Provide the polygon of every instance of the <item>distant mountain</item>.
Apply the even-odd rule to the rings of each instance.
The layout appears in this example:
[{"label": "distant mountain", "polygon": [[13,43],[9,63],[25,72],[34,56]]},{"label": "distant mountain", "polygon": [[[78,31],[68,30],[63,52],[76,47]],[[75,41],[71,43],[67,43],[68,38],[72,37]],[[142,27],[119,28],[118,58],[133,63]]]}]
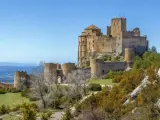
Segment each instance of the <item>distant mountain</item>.
[{"label": "distant mountain", "polygon": [[0,62],[0,66],[37,66],[37,64],[31,63],[18,63],[4,62]]}]

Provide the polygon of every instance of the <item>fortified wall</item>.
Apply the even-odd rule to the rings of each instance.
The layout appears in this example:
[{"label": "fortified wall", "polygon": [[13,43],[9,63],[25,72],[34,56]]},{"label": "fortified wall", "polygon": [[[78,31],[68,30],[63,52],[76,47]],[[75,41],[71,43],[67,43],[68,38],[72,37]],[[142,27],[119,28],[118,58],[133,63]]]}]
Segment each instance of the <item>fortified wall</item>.
[{"label": "fortified wall", "polygon": [[58,82],[61,82],[63,78],[64,78],[70,73],[74,70],[76,69],[75,63],[66,63],[62,64],[62,67],[60,64],[50,63],[45,63],[44,70],[44,76],[46,80],[46,81],[50,82],[49,81],[57,80],[58,78]]},{"label": "fortified wall", "polygon": [[[76,70],[76,68],[75,63],[66,63],[62,64],[62,67],[61,64],[51,63],[45,63],[44,66],[44,79],[47,80],[45,81],[49,83],[54,81],[57,82],[61,83],[63,79],[64,80],[66,77],[66,76],[74,70]],[[26,72],[22,71],[16,71],[14,74],[14,87],[18,89],[20,89],[21,85],[21,81],[24,80],[29,80],[31,79],[31,75],[30,77]]]},{"label": "fortified wall", "polygon": [[115,71],[124,71],[127,67],[131,67],[132,63],[133,63],[134,53],[134,48],[125,48],[125,57],[124,61],[120,62],[104,62],[103,60],[99,59],[90,59],[91,75],[92,78],[97,77],[103,76],[103,75],[107,74],[110,70]]}]

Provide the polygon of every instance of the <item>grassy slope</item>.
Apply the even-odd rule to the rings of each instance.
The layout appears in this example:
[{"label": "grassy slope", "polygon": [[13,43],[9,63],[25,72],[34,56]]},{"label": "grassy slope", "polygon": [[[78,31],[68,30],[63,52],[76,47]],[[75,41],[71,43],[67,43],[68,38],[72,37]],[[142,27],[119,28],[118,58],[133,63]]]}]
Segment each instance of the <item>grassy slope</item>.
[{"label": "grassy slope", "polygon": [[8,93],[4,94],[0,94],[0,106],[4,104],[4,105],[8,105],[9,107],[14,108],[16,105],[21,104],[24,102],[29,103],[30,102],[29,99],[23,97],[22,98],[20,93],[19,93]]},{"label": "grassy slope", "polygon": [[102,79],[100,80],[94,79],[90,80],[89,79],[88,83],[93,83],[105,85],[113,85],[115,83],[112,83],[112,79]]}]

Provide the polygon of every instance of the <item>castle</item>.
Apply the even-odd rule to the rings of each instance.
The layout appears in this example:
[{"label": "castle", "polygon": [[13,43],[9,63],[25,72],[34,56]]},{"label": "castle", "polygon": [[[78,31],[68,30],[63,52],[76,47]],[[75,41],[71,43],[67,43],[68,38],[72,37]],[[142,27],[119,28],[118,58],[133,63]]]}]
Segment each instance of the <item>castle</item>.
[{"label": "castle", "polygon": [[[131,67],[135,54],[141,55],[146,51],[148,50],[148,41],[146,36],[141,36],[140,33],[140,29],[136,28],[131,31],[127,31],[126,24],[126,18],[113,18],[111,21],[111,26],[107,26],[107,34],[103,35],[100,29],[94,25],[91,25],[85,29],[82,33],[78,38],[78,67],[73,63],[66,63],[62,64],[62,67],[60,64],[50,63],[45,63],[44,68],[44,78],[46,81],[52,79],[56,80],[60,82],[66,78],[68,73],[77,69],[80,69],[80,67],[85,60],[89,61],[90,65],[89,69],[91,74],[91,77],[100,77],[104,75],[109,72],[109,70],[117,71],[121,70],[125,70],[128,66]],[[122,61],[113,61],[107,62],[100,59],[94,58],[91,56],[94,52],[101,54],[109,54],[111,55],[122,56],[124,60]],[[14,81],[14,87],[17,88],[19,87],[20,81],[23,77],[25,79],[29,78],[27,74],[28,73],[20,72],[15,72]]]},{"label": "castle", "polygon": [[146,36],[141,36],[139,28],[135,28],[131,31],[127,31],[126,18],[113,18],[111,21],[111,26],[107,26],[107,31],[106,35],[103,34],[99,28],[94,25],[90,25],[89,27],[85,28],[81,35],[78,38],[78,64],[80,67],[84,60],[89,60],[90,56],[91,52],[104,53],[102,54],[107,53],[119,55],[125,56],[124,55],[125,48],[131,47],[134,48],[134,52],[137,54],[142,55],[148,48],[148,41]]}]

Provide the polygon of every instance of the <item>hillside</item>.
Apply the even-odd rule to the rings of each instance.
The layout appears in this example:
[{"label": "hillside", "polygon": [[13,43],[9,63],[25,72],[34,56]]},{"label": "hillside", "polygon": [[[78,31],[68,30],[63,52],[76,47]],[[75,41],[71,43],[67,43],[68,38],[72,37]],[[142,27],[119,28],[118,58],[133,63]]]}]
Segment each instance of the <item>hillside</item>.
[{"label": "hillside", "polygon": [[77,112],[79,120],[133,120],[159,120],[160,116],[160,109],[159,105],[160,93],[160,77],[158,73],[160,73],[160,68],[159,70],[160,64],[159,62],[160,58],[160,54],[151,52],[147,52],[141,57],[136,57],[134,61],[133,68],[131,71],[124,72],[120,72],[120,75],[118,72],[110,74],[109,78],[113,79],[113,81],[119,83],[115,85],[114,85],[112,89],[106,87],[100,92],[88,98],[82,103],[77,105]]}]

